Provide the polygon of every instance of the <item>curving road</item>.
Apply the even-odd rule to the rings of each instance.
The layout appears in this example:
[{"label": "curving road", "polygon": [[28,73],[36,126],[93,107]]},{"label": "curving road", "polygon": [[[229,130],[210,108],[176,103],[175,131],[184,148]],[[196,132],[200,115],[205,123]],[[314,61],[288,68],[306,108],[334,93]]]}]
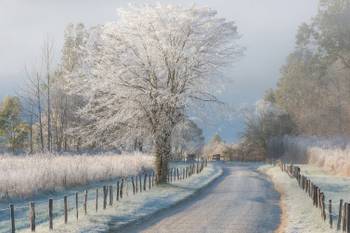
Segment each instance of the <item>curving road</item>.
[{"label": "curving road", "polygon": [[279,195],[274,189],[270,181],[263,175],[256,171],[256,165],[252,164],[241,164],[237,165],[224,165],[224,175],[193,198],[189,199],[173,208],[160,212],[148,220],[139,224],[134,224],[125,228],[117,232],[125,232],[129,233],[133,232],[162,233],[201,233],[205,232],[212,233],[222,233],[226,232],[243,233],[265,233],[272,232],[278,227],[280,215],[279,202]]}]

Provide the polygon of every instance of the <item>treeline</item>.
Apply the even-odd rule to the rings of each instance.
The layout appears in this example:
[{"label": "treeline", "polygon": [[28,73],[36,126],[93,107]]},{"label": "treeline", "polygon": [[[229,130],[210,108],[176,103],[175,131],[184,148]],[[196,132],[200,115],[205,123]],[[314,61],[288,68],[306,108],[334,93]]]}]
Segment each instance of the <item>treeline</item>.
[{"label": "treeline", "polygon": [[[81,113],[80,109],[88,103],[87,99],[70,91],[70,80],[74,78],[83,79],[85,74],[80,73],[84,64],[83,60],[86,56],[86,44],[91,30],[86,29],[82,23],[75,25],[71,24],[66,27],[64,34],[64,42],[59,61],[54,61],[53,41],[45,40],[42,52],[41,66],[26,68],[26,77],[25,82],[20,88],[18,95],[5,97],[0,104],[0,148],[2,152],[23,153],[58,152],[72,151],[79,152],[89,150],[105,150],[150,151],[153,142],[149,133],[143,130],[135,131],[127,137],[119,137],[126,134],[122,131],[128,130],[128,126],[110,124],[101,128],[97,122],[92,120],[90,116]],[[171,141],[172,151],[175,157],[182,157],[189,153],[198,152],[204,143],[202,131],[194,122],[187,118],[174,129]],[[103,112],[104,105],[99,111]]]},{"label": "treeline", "polygon": [[308,23],[303,23],[297,31],[295,50],[288,56],[287,63],[281,68],[281,77],[275,89],[268,91],[264,98],[265,105],[270,105],[269,110],[258,111],[247,117],[246,131],[243,136],[243,144],[251,150],[267,155],[271,149],[271,141],[286,134],[329,137],[340,136],[346,137],[350,135],[350,20],[350,0],[320,0],[318,14]]},{"label": "treeline", "polygon": [[288,112],[295,123],[298,133],[307,135],[328,136],[348,136],[350,133],[350,23],[350,0],[321,0],[318,14],[312,20],[309,24],[300,25],[297,35],[296,49],[293,53],[289,55],[287,63],[282,69],[282,76],[279,81],[276,89],[273,93],[273,100],[279,106]]}]

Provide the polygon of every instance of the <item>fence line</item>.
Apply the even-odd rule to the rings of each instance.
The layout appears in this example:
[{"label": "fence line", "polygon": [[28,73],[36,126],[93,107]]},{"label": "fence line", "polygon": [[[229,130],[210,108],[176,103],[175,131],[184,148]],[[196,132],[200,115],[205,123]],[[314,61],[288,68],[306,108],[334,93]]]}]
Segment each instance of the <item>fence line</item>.
[{"label": "fence line", "polygon": [[[328,209],[325,200],[326,198],[324,192],[316,185],[311,181],[311,179],[306,176],[301,174],[301,168],[292,164],[289,165],[279,161],[279,165],[282,171],[287,173],[291,178],[295,178],[298,183],[298,185],[309,197],[312,201],[314,207],[320,209],[320,216],[323,221],[326,221],[328,216],[329,227],[331,228],[335,227],[333,225],[334,219],[337,215],[333,211],[333,203],[331,199],[328,200]],[[344,202],[342,198],[339,203],[338,216],[337,220],[336,229],[345,232],[350,233],[350,203]]]},{"label": "fence line", "polygon": [[[55,199],[49,197],[48,201],[31,202],[27,205],[17,206],[10,204],[8,208],[1,209],[0,211],[9,211],[10,217],[10,222],[9,231],[12,233],[16,233],[16,220],[23,219],[27,219],[28,224],[25,224],[32,232],[36,232],[36,227],[38,223],[48,222],[49,231],[54,229],[54,217],[62,216],[66,225],[70,220],[68,213],[74,211],[74,216],[76,220],[87,214],[93,208],[95,212],[106,209],[109,206],[114,206],[114,197],[116,202],[117,202],[129,195],[129,187],[131,187],[133,195],[151,190],[155,186],[159,185],[159,178],[153,170],[150,172],[134,176],[122,177],[115,181],[111,184],[100,187],[90,189],[90,191],[86,190],[69,195],[64,195],[64,197]],[[207,165],[207,160],[202,160],[181,168],[175,167],[169,168],[167,172],[167,179],[168,183],[173,183],[177,181],[185,180],[193,175],[201,172]],[[46,215],[45,219],[38,221],[38,219],[41,215],[39,205],[44,205],[47,204]],[[16,218],[15,211],[19,209],[28,209],[28,213],[21,212],[21,215],[26,217]],[[60,203],[58,212],[55,212],[55,204]],[[94,196],[89,199],[90,192]],[[99,206],[101,200],[102,202],[102,208]],[[82,213],[78,210],[82,208]],[[73,201],[71,200],[73,196]]]}]

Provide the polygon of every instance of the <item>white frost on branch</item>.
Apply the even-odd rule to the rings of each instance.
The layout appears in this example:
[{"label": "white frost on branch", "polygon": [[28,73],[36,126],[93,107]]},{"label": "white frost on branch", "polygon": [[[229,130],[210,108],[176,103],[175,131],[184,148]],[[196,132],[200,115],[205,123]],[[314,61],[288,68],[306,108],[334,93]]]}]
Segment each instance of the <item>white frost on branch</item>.
[{"label": "white frost on branch", "polygon": [[239,36],[234,22],[217,17],[217,12],[207,7],[194,6],[190,8],[159,4],[157,5],[131,6],[126,9],[118,11],[119,15],[117,22],[110,22],[89,30],[85,45],[83,63],[80,68],[79,77],[71,77],[69,81],[72,92],[84,96],[88,102],[80,112],[90,123],[88,127],[83,127],[86,136],[92,142],[98,138],[114,143],[121,139],[125,139],[135,135],[152,138],[158,149],[164,148],[169,145],[172,132],[177,123],[183,120],[190,107],[201,102],[216,102],[215,93],[225,80],[220,76],[220,68],[235,61],[242,54],[242,49],[236,43]]}]

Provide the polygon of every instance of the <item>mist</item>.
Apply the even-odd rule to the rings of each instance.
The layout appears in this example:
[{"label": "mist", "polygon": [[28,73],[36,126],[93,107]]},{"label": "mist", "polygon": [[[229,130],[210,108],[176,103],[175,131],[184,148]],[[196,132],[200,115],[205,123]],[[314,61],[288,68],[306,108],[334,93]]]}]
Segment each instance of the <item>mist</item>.
[{"label": "mist", "polygon": [[[300,0],[235,0],[231,1],[219,0],[212,0],[189,2],[184,0],[176,1],[167,0],[159,2],[186,5],[207,5],[218,11],[219,16],[227,18],[236,22],[241,38],[239,43],[246,48],[245,54],[225,75],[232,76],[233,82],[228,84],[225,91],[220,95],[221,99],[237,108],[244,105],[252,105],[260,98],[266,90],[275,86],[280,74],[280,69],[289,53],[293,50],[297,28],[301,23],[309,20],[317,11],[318,0]],[[54,42],[56,61],[58,61],[63,41],[63,33],[65,26],[69,23],[83,22],[87,27],[117,20],[116,9],[126,6],[130,3],[140,4],[145,3],[153,3],[159,1],[137,1],[107,0],[99,1],[95,0],[57,1],[34,0],[30,1],[20,0],[1,0],[0,5],[0,52],[0,98],[9,95],[15,94],[25,77],[24,67],[40,64],[41,60],[40,56],[43,40],[47,37],[53,38]],[[242,120],[237,112],[237,119],[231,122],[216,122],[211,126],[201,125],[208,139],[215,132],[220,133],[226,141],[236,141],[243,126]]]}]

